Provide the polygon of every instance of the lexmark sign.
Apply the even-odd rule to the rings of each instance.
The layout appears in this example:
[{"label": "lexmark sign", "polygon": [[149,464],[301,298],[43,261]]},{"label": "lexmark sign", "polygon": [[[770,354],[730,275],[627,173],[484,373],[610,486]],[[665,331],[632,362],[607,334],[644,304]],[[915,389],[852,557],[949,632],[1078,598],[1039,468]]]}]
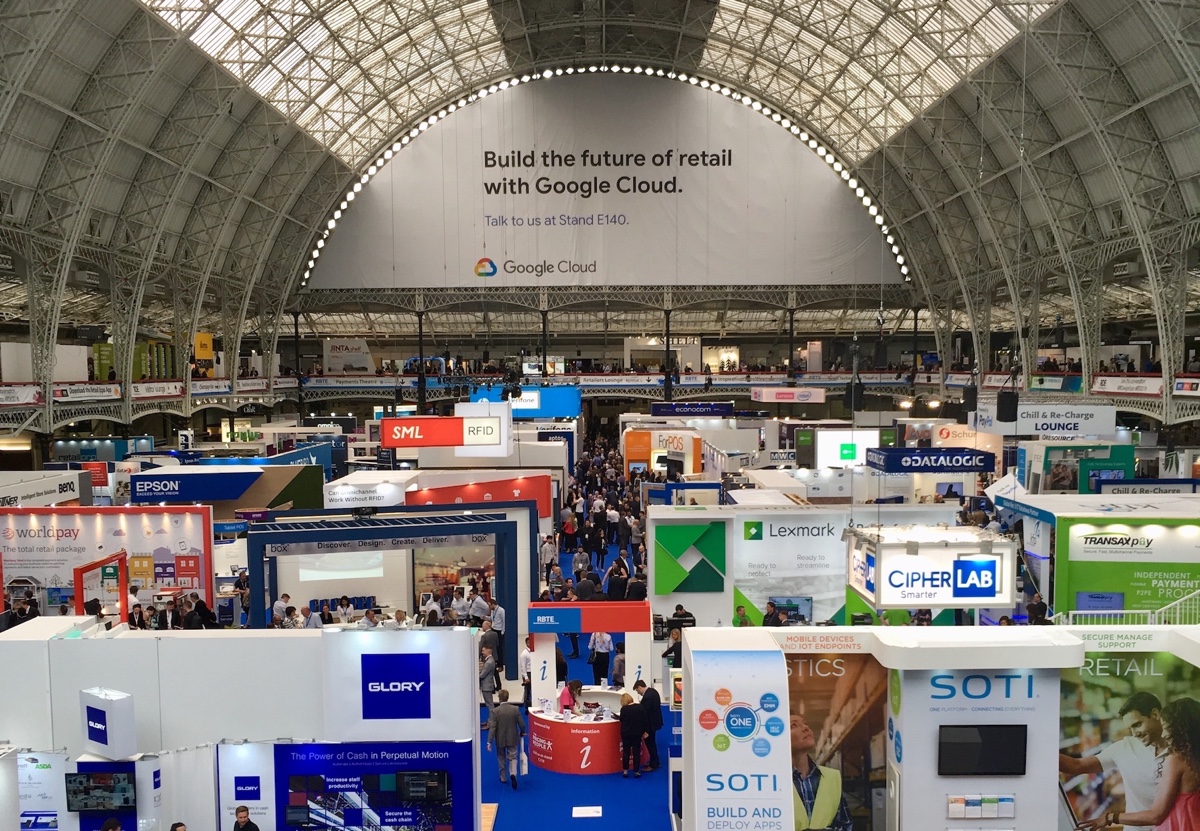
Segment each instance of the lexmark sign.
[{"label": "lexmark sign", "polygon": [[361,656],[362,710],[363,719],[395,720],[400,719],[428,719],[431,715],[431,686],[430,655],[425,653],[401,653],[397,654],[365,654]]},{"label": "lexmark sign", "polygon": [[770,538],[834,538],[837,532],[835,526],[830,522],[804,525],[785,525],[767,521],[744,521],[743,526],[743,540],[762,540]]}]

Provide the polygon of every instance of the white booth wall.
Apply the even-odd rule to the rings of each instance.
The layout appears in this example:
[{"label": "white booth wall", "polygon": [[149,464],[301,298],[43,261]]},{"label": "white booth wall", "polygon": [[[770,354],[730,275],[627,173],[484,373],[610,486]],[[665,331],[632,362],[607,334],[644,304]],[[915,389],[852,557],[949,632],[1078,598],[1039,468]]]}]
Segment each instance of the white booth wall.
[{"label": "white booth wall", "polygon": [[[728,506],[649,506],[647,523],[648,591],[652,613],[670,617],[679,603],[695,615],[700,625],[728,625],[737,603],[749,601],[762,610],[768,597],[813,597],[815,620],[827,620],[844,606],[847,586],[846,547],[841,531],[849,525],[899,525],[953,523],[957,504],[921,505],[839,505],[783,508]],[[714,523],[724,524],[726,570],[721,591],[657,593],[655,575],[657,530],[664,524]],[[755,536],[747,523],[761,523],[761,533]]]}]

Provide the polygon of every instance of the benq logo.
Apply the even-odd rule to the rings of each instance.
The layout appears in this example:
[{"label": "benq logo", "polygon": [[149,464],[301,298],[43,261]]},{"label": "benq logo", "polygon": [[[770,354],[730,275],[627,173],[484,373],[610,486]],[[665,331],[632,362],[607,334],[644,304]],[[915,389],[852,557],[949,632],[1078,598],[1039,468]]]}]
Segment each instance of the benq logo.
[{"label": "benq logo", "polygon": [[408,719],[428,719],[431,715],[431,685],[430,658],[429,654],[363,654],[361,658],[362,690],[362,718],[367,719],[387,720]]},{"label": "benq logo", "polygon": [[99,744],[108,745],[106,711],[86,705],[85,709],[87,736],[88,740]]},{"label": "benq logo", "polygon": [[260,777],[256,776],[234,776],[234,792],[235,800],[242,801],[257,801],[261,799],[261,790]]}]

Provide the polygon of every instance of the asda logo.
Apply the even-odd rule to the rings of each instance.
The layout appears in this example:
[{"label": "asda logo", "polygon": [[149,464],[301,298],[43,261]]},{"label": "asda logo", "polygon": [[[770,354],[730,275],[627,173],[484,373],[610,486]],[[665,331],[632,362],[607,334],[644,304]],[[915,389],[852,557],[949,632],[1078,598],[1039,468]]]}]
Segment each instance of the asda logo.
[{"label": "asda logo", "polygon": [[744,540],[763,540],[763,523],[758,521],[748,521],[744,523]]}]

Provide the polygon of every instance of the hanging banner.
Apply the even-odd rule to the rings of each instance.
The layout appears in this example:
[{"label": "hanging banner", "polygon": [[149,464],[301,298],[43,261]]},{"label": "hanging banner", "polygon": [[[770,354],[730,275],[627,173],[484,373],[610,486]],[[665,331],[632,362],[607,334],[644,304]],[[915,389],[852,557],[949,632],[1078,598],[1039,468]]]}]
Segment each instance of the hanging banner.
[{"label": "hanging banner", "polygon": [[382,419],[380,447],[391,448],[482,446],[500,445],[501,441],[501,418],[496,416],[416,416],[404,418]]},{"label": "hanging banner", "polygon": [[444,505],[487,502],[509,502],[519,500],[536,500],[539,518],[549,518],[553,511],[551,492],[552,482],[549,476],[542,475],[486,481],[408,491],[404,492],[404,505]]},{"label": "hanging banner", "polygon": [[1126,395],[1134,396],[1161,397],[1164,389],[1164,379],[1160,376],[1097,376],[1093,381],[1091,392],[1097,394],[1125,396]]},{"label": "hanging banner", "polygon": [[371,374],[375,372],[376,366],[366,339],[325,339],[323,343],[323,362],[324,372],[328,374]]},{"label": "hanging banner", "polygon": [[42,392],[40,386],[27,384],[9,385],[0,386],[0,406],[28,406],[42,403]]},{"label": "hanging banner", "polygon": [[[411,287],[640,285],[650,278],[667,284],[757,286],[770,274],[796,284],[902,283],[898,267],[872,217],[838,175],[790,133],[747,106],[692,85],[607,74],[565,76],[550,84],[527,84],[486,99],[435,125],[436,137],[415,140],[357,194],[356,203],[325,246],[315,272],[316,288],[391,286],[392,274],[403,274]],[[399,188],[426,195],[420,203],[394,202],[392,194]],[[370,244],[386,238],[395,245]]]},{"label": "hanging banner", "polygon": [[132,496],[131,501],[136,503],[182,502],[205,503],[237,499],[249,489],[263,473],[260,468],[244,467],[244,462],[240,460],[237,469],[209,469],[170,467],[138,472],[131,475]]},{"label": "hanging banner", "polygon": [[131,385],[132,389],[132,398],[137,399],[166,398],[181,397],[184,393],[184,386],[182,381],[155,381],[153,382],[135,382]]},{"label": "hanging banner", "polygon": [[794,387],[751,387],[751,400],[766,403],[824,403],[826,399],[826,390],[822,388]]},{"label": "hanging banner", "polygon": [[734,411],[733,402],[675,402],[659,403],[651,403],[651,415],[657,417],[685,417],[689,416],[721,418],[733,417]]},{"label": "hanging banner", "polygon": [[990,452],[967,449],[932,448],[869,448],[866,453],[866,467],[887,473],[990,473],[995,471],[996,457]]},{"label": "hanging banner", "polygon": [[54,401],[62,403],[73,403],[121,399],[121,388],[120,384],[79,383],[65,384],[55,384],[52,389],[52,394]]},{"label": "hanging banner", "polygon": [[206,396],[227,395],[231,394],[232,388],[231,382],[227,379],[200,379],[194,378],[189,381],[191,396]]},{"label": "hanging banner", "polygon": [[1107,436],[1116,432],[1116,407],[1107,405],[1044,404],[1020,402],[1015,423],[998,421],[995,402],[979,402],[977,411],[973,415],[973,426],[977,431],[1004,436],[1033,435],[1054,435]]}]

